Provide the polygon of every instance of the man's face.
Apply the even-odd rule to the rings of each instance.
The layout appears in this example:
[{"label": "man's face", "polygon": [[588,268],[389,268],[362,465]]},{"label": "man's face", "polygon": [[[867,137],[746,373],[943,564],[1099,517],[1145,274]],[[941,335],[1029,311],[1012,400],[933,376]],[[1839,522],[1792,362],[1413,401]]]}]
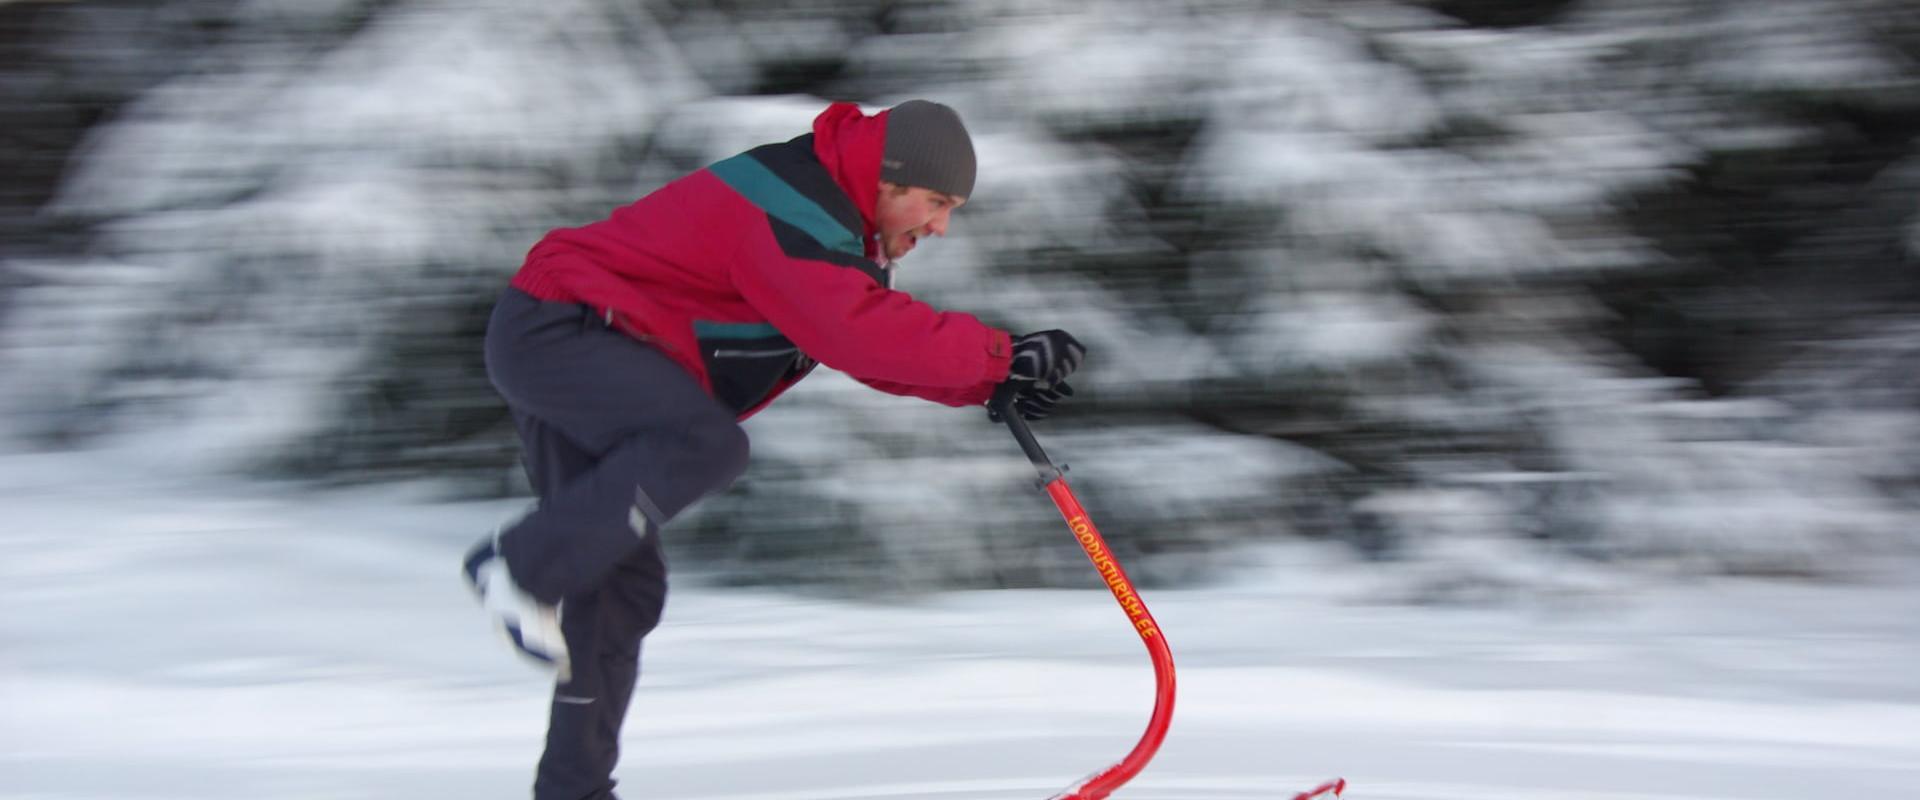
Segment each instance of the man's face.
[{"label": "man's face", "polygon": [[908,187],[882,182],[876,217],[881,239],[881,249],[888,260],[898,260],[914,248],[920,238],[927,236],[943,236],[947,231],[952,211],[965,203],[965,199],[920,187]]}]

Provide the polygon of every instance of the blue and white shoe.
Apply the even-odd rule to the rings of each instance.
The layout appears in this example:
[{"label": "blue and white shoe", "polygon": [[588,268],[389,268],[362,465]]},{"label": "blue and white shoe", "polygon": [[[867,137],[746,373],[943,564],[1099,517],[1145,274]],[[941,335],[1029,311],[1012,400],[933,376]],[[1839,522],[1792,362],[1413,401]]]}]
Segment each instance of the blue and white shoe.
[{"label": "blue and white shoe", "polygon": [[465,559],[463,573],[468,584],[492,619],[495,628],[503,634],[519,652],[542,665],[557,670],[559,682],[566,683],[570,678],[569,654],[560,623],[560,606],[541,603],[513,581],[505,560],[499,556],[496,537],[489,537],[474,548]]}]

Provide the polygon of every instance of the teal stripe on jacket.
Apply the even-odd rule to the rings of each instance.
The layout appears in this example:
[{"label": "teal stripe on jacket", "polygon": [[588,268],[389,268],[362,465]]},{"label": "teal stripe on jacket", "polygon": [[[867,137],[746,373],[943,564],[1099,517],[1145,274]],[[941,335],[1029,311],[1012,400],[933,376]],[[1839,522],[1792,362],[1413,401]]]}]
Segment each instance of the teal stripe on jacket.
[{"label": "teal stripe on jacket", "polygon": [[708,169],[725,183],[771,216],[800,229],[825,247],[858,256],[865,256],[859,234],[845,228],[835,217],[780,178],[757,160],[743,153],[711,165]]},{"label": "teal stripe on jacket", "polygon": [[767,323],[727,323],[697,320],[693,323],[697,338],[704,340],[744,340],[780,336],[780,332],[772,325]]}]

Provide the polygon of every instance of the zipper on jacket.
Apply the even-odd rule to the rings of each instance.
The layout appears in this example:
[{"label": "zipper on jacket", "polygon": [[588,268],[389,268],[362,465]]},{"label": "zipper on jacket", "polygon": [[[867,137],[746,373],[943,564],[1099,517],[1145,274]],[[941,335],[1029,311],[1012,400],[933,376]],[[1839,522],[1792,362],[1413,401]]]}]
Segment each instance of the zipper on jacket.
[{"label": "zipper on jacket", "polygon": [[795,347],[781,350],[712,350],[712,356],[716,358],[734,357],[739,358],[760,358],[793,356],[799,349]]}]

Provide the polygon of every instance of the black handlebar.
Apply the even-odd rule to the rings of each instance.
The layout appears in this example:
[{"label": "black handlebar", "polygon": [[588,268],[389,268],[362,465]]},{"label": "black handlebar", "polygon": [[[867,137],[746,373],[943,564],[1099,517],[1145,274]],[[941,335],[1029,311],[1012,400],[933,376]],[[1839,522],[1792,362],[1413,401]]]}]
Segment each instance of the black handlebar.
[{"label": "black handlebar", "polygon": [[1062,476],[1062,470],[1053,464],[1033,434],[1027,422],[1013,407],[1013,399],[1019,387],[1013,379],[1000,384],[989,403],[1009,429],[1030,461],[1039,473],[1043,485]]}]

